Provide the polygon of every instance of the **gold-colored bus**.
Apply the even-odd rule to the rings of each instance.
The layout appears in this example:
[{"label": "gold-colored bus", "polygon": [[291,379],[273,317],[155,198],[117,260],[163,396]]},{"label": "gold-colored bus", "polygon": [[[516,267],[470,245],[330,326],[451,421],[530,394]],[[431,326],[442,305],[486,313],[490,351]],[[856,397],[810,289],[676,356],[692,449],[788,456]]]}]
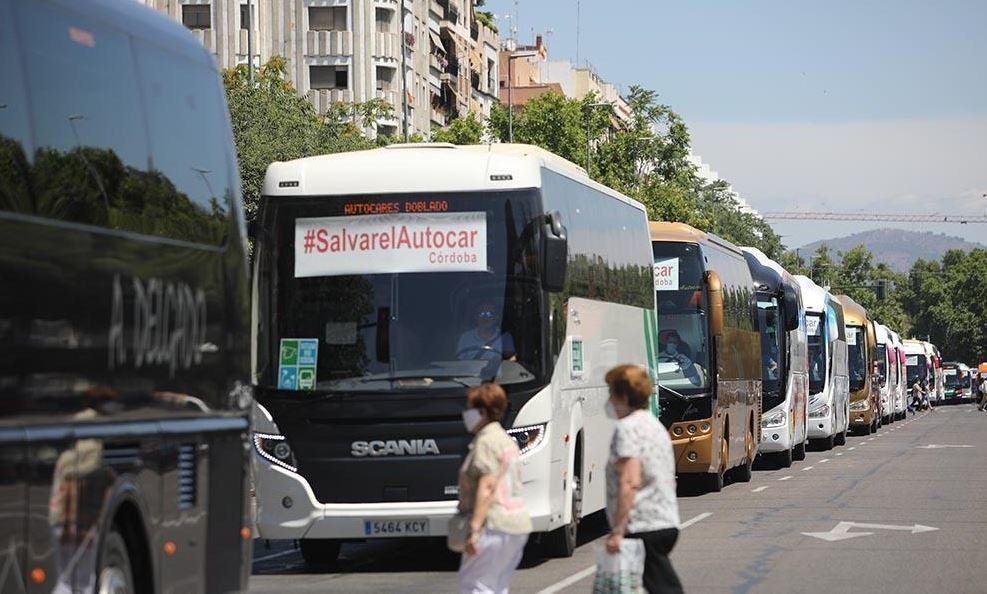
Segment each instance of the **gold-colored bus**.
[{"label": "gold-colored bus", "polygon": [[872,320],[866,309],[847,295],[837,295],[836,299],[843,305],[847,347],[847,367],[849,386],[849,400],[850,428],[868,434],[876,431],[881,423],[882,413],[880,406],[879,393],[876,386],[872,386],[872,373],[876,342],[876,336]]},{"label": "gold-colored bus", "polygon": [[659,323],[659,354],[656,373],[659,390],[660,418],[671,434],[679,479],[698,476],[710,490],[717,491],[723,487],[725,474],[733,468],[738,480],[748,482],[759,443],[762,399],[760,336],[755,323],[753,281],[743,253],[734,244],[681,223],[651,222],[650,228],[655,264],[655,281]]}]

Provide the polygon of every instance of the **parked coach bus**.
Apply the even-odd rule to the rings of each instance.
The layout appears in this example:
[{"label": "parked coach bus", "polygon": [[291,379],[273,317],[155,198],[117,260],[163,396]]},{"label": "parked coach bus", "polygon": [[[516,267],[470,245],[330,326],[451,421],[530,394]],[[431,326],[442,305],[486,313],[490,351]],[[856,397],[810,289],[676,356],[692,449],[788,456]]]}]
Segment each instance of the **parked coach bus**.
[{"label": "parked coach bus", "polygon": [[760,338],[755,323],[753,281],[743,253],[734,245],[714,235],[705,233],[684,224],[652,222],[650,227],[653,250],[659,319],[659,344],[658,373],[661,419],[671,433],[678,472],[681,478],[696,476],[712,491],[722,490],[726,472],[735,468],[738,480],[749,481],[760,438],[761,414],[761,351]]},{"label": "parked coach bus", "polygon": [[249,315],[246,260],[235,155],[219,72],[210,53],[181,25],[135,2],[0,1],[0,280],[0,592],[237,593],[246,587],[251,555],[250,522],[246,502],[249,456]]},{"label": "parked coach bus", "polygon": [[[892,420],[899,420],[905,411],[903,399],[899,392],[899,357],[894,335],[887,327],[879,323],[875,323],[875,372],[877,376],[879,401],[883,409],[888,410]],[[866,419],[866,414],[851,411],[852,419],[861,419],[858,423],[862,426]]]},{"label": "parked coach bus", "polygon": [[945,400],[944,373],[943,373],[941,356],[937,346],[929,342],[924,342],[925,347],[931,364],[931,370],[932,374],[931,378],[933,382],[936,401],[941,402]]},{"label": "parked coach bus", "polygon": [[929,398],[931,401],[934,397],[932,380],[931,363],[925,345],[922,341],[914,340],[906,340],[902,342],[906,356],[906,387],[910,397],[912,394],[912,388],[916,382],[920,383],[925,390],[929,391]]},{"label": "parked coach bus", "polygon": [[872,362],[875,345],[875,336],[872,323],[866,310],[862,306],[847,295],[839,295],[835,297],[843,307],[845,325],[847,349],[849,394],[850,428],[862,431],[865,435],[877,431],[882,421],[882,415],[887,406],[887,401],[881,401],[876,398],[878,391],[872,392]]},{"label": "parked coach bus", "polygon": [[844,444],[849,425],[849,417],[846,333],[842,306],[831,294],[804,275],[794,276],[801,285],[806,312],[806,322],[808,338],[809,376],[809,438],[820,442],[825,449]]},{"label": "parked coach bus", "polygon": [[604,471],[613,424],[603,412],[608,393],[603,375],[618,362],[654,367],[656,339],[654,278],[646,215],[643,206],[589,179],[580,167],[533,146],[499,144],[467,147],[406,145],[271,164],[266,175],[255,256],[257,409],[255,422],[257,525],[262,537],[299,540],[304,561],[315,567],[333,563],[342,541],[373,538],[444,535],[457,505],[457,473],[471,436],[463,428],[464,389],[490,381],[502,385],[510,402],[502,423],[521,448],[524,497],[547,552],[564,557],[574,553],[578,520],[605,507]]},{"label": "parked coach bus", "polygon": [[905,361],[905,347],[901,340],[901,336],[896,332],[888,328],[888,336],[893,344],[898,363],[892,370],[894,381],[895,411],[898,415],[898,419],[901,420],[908,416],[908,381],[906,376]]},{"label": "parked coach bus", "polygon": [[804,460],[808,436],[807,402],[808,398],[807,342],[800,286],[788,272],[756,248],[744,247],[743,251],[753,277],[762,350],[762,408],[760,454],[772,456],[781,467],[790,467],[793,460]]},{"label": "parked coach bus", "polygon": [[964,401],[971,400],[973,396],[971,383],[972,375],[969,366],[963,363],[951,362],[947,362],[942,364],[944,379],[945,400],[949,402]]}]

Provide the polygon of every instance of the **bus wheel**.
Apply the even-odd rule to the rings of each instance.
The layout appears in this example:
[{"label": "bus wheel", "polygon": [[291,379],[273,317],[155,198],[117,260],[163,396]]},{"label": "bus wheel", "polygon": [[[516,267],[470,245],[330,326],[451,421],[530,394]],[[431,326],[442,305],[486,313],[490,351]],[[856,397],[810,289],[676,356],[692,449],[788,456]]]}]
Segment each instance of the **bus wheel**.
[{"label": "bus wheel", "polygon": [[795,458],[793,448],[788,449],[788,450],[775,454],[778,467],[781,468],[790,468]]},{"label": "bus wheel", "polygon": [[326,571],[332,568],[335,564],[338,558],[341,547],[341,542],[337,540],[327,539],[301,539],[299,543],[301,554],[307,567],[316,571]]},{"label": "bus wheel", "polygon": [[739,482],[749,482],[752,478],[753,465],[756,454],[752,428],[749,428],[746,434],[745,440],[746,458],[745,462],[736,470],[736,477]]},{"label": "bus wheel", "polygon": [[800,461],[805,459],[806,455],[806,450],[808,439],[793,447],[793,452],[792,456],[794,460]]},{"label": "bus wheel", "polygon": [[861,433],[864,435],[870,435],[872,432],[872,426],[870,424],[863,426],[861,429]]},{"label": "bus wheel", "polygon": [[848,425],[843,431],[839,433],[834,436],[834,445],[846,445],[846,441],[847,435],[849,431]]},{"label": "bus wheel", "polygon": [[578,525],[581,513],[582,493],[579,477],[574,475],[572,493],[572,514],[568,524],[544,535],[543,548],[546,555],[555,558],[568,558],[574,554],[577,543]]},{"label": "bus wheel", "polygon": [[131,563],[126,543],[119,531],[114,527],[104,541],[100,557],[100,565],[96,590],[97,594],[131,594],[135,592]]},{"label": "bus wheel", "polygon": [[728,442],[728,436],[724,435],[720,437],[720,462],[719,471],[712,473],[708,473],[706,476],[707,490],[710,492],[720,492],[723,488],[725,484],[725,477],[727,468],[729,451]]}]

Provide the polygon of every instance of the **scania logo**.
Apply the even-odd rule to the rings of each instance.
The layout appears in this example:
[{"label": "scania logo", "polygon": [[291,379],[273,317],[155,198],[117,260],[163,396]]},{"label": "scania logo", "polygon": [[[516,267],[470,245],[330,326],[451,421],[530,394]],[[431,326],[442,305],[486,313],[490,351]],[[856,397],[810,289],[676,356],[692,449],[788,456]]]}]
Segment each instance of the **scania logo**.
[{"label": "scania logo", "polygon": [[419,456],[433,454],[437,456],[440,452],[434,439],[416,439],[412,440],[390,440],[356,441],[351,443],[351,456],[360,457],[370,456],[374,457],[387,456]]}]

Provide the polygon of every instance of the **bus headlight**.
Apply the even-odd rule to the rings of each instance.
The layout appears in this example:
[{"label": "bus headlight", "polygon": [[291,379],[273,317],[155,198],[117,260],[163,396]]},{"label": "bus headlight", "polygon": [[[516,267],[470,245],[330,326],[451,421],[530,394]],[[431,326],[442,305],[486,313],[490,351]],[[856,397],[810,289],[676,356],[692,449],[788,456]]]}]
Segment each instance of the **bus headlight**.
[{"label": "bus headlight", "polygon": [[780,427],[785,425],[787,416],[785,411],[781,411],[765,416],[762,420],[762,428],[771,428]]},{"label": "bus headlight", "polygon": [[514,438],[522,455],[536,448],[544,439],[547,428],[547,423],[514,428],[507,430],[508,435]]},{"label": "bus headlight", "polygon": [[867,411],[869,408],[869,404],[868,400],[860,400],[850,404],[849,409],[852,411]]},{"label": "bus headlight", "polygon": [[831,407],[827,404],[825,404],[820,407],[810,411],[808,416],[811,418],[822,418],[826,417],[830,415]]},{"label": "bus headlight", "polygon": [[286,469],[292,472],[297,472],[297,463],[291,450],[290,446],[283,435],[270,434],[254,432],[253,439],[256,451],[263,458],[278,466]]}]

